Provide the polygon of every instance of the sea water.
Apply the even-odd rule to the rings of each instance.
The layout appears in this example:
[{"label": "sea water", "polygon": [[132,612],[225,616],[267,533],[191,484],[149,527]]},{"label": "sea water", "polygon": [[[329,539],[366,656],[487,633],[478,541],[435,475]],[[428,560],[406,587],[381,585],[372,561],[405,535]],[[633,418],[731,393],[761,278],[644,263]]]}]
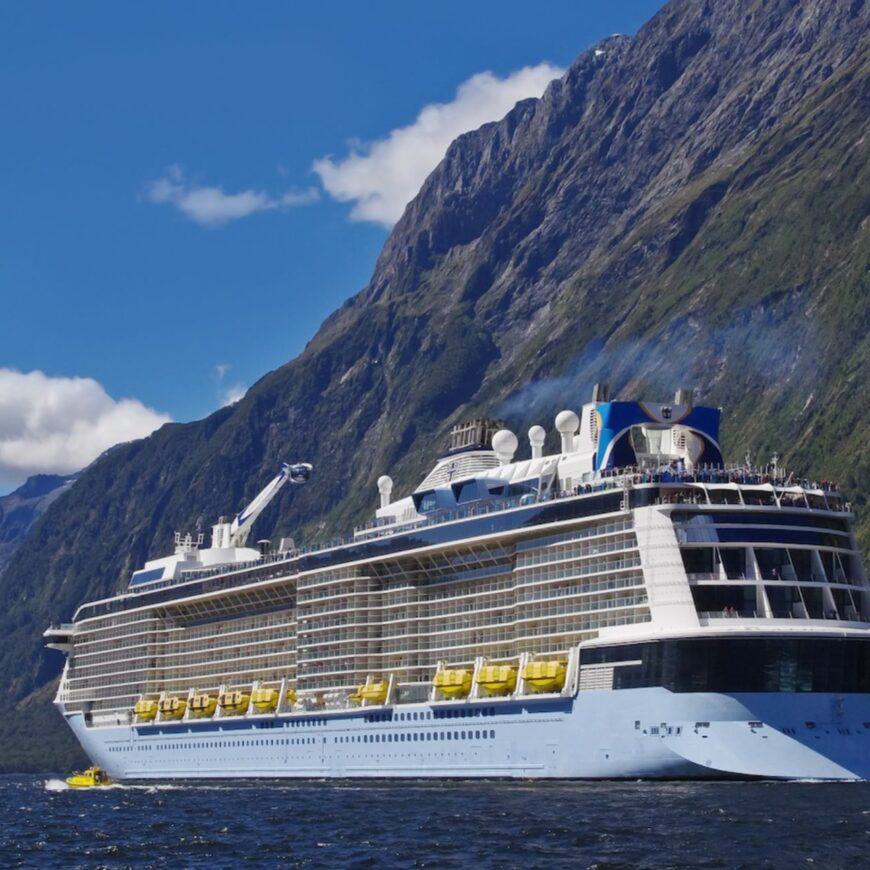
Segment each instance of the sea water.
[{"label": "sea water", "polygon": [[870,868],[870,783],[679,782],[517,783],[424,782],[191,784],[119,786],[98,790],[70,790],[61,779],[18,776],[0,778],[0,866],[46,868],[240,867],[245,866],[320,868],[540,868]]}]

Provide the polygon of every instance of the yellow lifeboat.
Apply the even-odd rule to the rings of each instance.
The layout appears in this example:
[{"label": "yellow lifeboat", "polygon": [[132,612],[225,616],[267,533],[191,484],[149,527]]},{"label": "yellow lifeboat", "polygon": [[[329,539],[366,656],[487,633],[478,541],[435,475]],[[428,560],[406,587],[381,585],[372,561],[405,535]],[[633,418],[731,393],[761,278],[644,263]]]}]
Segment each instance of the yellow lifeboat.
[{"label": "yellow lifeboat", "polygon": [[362,699],[369,701],[373,703],[382,704],[386,700],[388,688],[388,682],[385,680],[375,682],[371,682],[359,687],[358,693]]},{"label": "yellow lifeboat", "polygon": [[247,711],[249,704],[250,696],[240,691],[230,691],[219,694],[218,703],[223,711],[227,715],[242,715]]},{"label": "yellow lifeboat", "polygon": [[76,772],[66,779],[66,783],[72,788],[88,788],[109,786],[113,784],[111,779],[107,773],[97,766],[92,766],[81,772]]},{"label": "yellow lifeboat", "polygon": [[136,702],[133,708],[133,712],[140,720],[147,721],[151,721],[156,717],[158,710],[158,702],[153,699],[147,699],[143,698]]},{"label": "yellow lifeboat", "polygon": [[264,713],[269,712],[274,712],[277,708],[280,695],[279,690],[272,688],[258,688],[253,691],[250,698],[251,702],[258,712]]},{"label": "yellow lifeboat", "polygon": [[516,686],[517,676],[516,668],[506,665],[486,665],[479,669],[476,679],[477,684],[490,695],[496,696],[507,695],[513,692]]},{"label": "yellow lifeboat", "polygon": [[349,700],[353,703],[359,704],[363,701],[362,691],[364,687],[361,685],[357,687],[355,692],[349,696]]},{"label": "yellow lifeboat", "polygon": [[190,710],[192,715],[197,718],[206,718],[214,715],[217,705],[217,697],[207,694],[199,694],[193,696],[190,701]]},{"label": "yellow lifeboat", "polygon": [[178,720],[183,717],[187,707],[187,699],[174,697],[160,699],[158,707],[161,715],[164,719]]},{"label": "yellow lifeboat", "polygon": [[288,705],[292,705],[296,703],[297,699],[297,693],[295,689],[291,688],[286,691],[285,696],[285,701]]},{"label": "yellow lifeboat", "polygon": [[566,676],[566,665],[564,661],[554,660],[547,661],[535,661],[527,663],[523,670],[522,676],[526,685],[531,691],[540,693],[560,691],[564,685]]},{"label": "yellow lifeboat", "polygon": [[467,696],[470,692],[472,681],[472,671],[464,669],[445,669],[440,671],[434,676],[433,684],[444,696],[450,698]]}]

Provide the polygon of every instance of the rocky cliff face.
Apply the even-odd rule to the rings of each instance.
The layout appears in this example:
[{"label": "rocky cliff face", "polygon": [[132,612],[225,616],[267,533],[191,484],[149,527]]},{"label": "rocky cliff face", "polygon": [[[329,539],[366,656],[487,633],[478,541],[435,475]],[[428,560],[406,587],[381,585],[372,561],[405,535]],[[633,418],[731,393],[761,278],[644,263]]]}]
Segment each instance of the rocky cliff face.
[{"label": "rocky cliff face", "polygon": [[166,426],[148,439],[117,449],[98,462],[44,517],[6,571],[0,591],[5,639],[1,667],[7,695],[22,701],[18,722],[45,723],[45,699],[59,663],[38,652],[38,633],[49,620],[69,616],[77,602],[117,589],[144,559],[167,549],[173,530],[238,507],[264,484],[282,458],[312,460],[317,470],[309,487],[288,489],[259,521],[258,533],[324,535],[343,529],[375,507],[377,475],[389,470],[400,492],[412,486],[456,419],[479,412],[499,413],[516,429],[585,400],[591,383],[605,379],[623,396],[665,397],[678,385],[694,386],[697,398],[726,408],[726,453],[741,459],[747,448],[764,457],[777,448],[788,464],[843,482],[860,499],[870,486],[870,463],[864,446],[868,432],[870,254],[867,128],[870,115],[870,11],[862,0],[674,0],[632,39],[612,37],[584,54],[539,100],[523,101],[504,119],[459,138],[408,208],[383,249],[369,285],[330,317],[298,358],[260,380],[241,402],[198,423]]}]

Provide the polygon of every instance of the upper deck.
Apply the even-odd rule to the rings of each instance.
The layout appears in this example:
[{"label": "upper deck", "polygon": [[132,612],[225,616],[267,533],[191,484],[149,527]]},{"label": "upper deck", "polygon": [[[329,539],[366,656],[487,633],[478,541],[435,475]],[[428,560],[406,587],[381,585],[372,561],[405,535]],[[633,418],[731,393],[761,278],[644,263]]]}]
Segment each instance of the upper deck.
[{"label": "upper deck", "polygon": [[[451,509],[440,509],[399,522],[377,519],[356,529],[353,534],[283,553],[264,553],[247,562],[183,571],[178,578],[153,582],[114,597],[81,605],[74,617],[78,620],[208,594],[328,568],[357,565],[404,554],[429,551],[511,533],[533,535],[540,527],[570,522],[585,517],[604,516],[650,505],[703,507],[722,514],[741,510],[749,522],[767,529],[771,523],[819,531],[826,528],[825,515],[831,515],[844,536],[850,534],[851,506],[833,484],[802,480],[788,485],[764,471],[736,467],[717,469],[702,468],[692,472],[641,471],[636,467],[608,470],[593,483],[576,484],[574,490],[554,490],[530,501],[527,494],[478,502]],[[800,516],[817,518],[807,523]]]}]

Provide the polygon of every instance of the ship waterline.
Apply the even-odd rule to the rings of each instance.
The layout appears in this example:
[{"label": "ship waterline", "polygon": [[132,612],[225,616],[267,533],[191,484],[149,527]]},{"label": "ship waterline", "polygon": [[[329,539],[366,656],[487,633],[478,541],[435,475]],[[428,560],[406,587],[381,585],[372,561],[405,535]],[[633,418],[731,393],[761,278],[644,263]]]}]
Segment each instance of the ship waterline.
[{"label": "ship waterline", "polygon": [[870,631],[867,576],[851,528],[852,512],[834,483],[801,480],[778,469],[727,468],[721,460],[717,410],[694,406],[684,390],[669,404],[614,402],[598,387],[591,403],[555,418],[562,451],[545,456],[541,426],[529,430],[531,457],[516,461],[517,437],[486,419],[454,429],[450,450],[412,495],[392,502],[392,480],[382,476],[376,519],[347,539],[305,551],[292,544],[244,546],[254,520],[284,484],[308,480],[310,465],[286,466],[247,509],[213,527],[211,548],[178,534],[176,552],[135,572],[127,593],[80,607],[71,623],[47,630],[46,642],[68,655],[56,702],[88,754],[117,780],[234,777],[694,777],[867,778],[870,773]]}]

